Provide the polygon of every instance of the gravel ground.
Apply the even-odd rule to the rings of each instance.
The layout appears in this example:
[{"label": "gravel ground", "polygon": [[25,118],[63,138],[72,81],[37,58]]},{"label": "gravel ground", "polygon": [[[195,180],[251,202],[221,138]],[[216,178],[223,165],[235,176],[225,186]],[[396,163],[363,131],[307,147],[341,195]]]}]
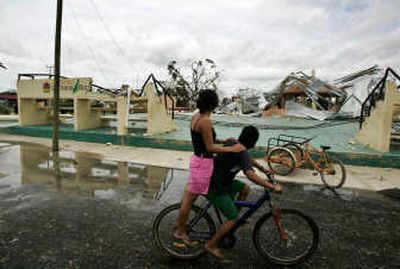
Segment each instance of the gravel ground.
[{"label": "gravel ground", "polygon": [[[251,243],[251,225],[240,229],[237,235],[238,241],[235,247],[225,253],[236,262],[229,264],[223,264],[208,256],[192,262],[179,262],[163,256],[152,243],[151,234],[152,221],[163,204],[155,204],[152,209],[138,210],[113,200],[100,199],[59,192],[42,185],[29,185],[6,191],[0,190],[0,268],[226,268],[275,268],[260,257]],[[320,227],[320,246],[311,259],[295,268],[399,268],[400,260],[400,201],[382,196],[368,191],[343,190],[337,196],[327,191],[311,185],[301,185],[285,184],[285,193],[276,197],[282,208],[294,208],[299,209],[313,217]],[[254,217],[251,224],[258,218]]]}]

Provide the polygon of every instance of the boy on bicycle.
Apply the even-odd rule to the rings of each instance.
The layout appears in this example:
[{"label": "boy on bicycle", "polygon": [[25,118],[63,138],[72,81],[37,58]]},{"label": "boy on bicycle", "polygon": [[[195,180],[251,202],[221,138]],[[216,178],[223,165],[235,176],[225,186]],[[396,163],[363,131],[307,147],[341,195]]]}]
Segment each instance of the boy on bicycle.
[{"label": "boy on bicycle", "polygon": [[278,184],[274,185],[266,181],[257,175],[253,168],[253,165],[259,169],[264,170],[262,166],[251,160],[248,150],[254,147],[259,137],[259,131],[253,126],[246,126],[243,129],[237,141],[230,141],[224,146],[231,146],[236,143],[240,143],[248,149],[239,153],[229,153],[219,154],[214,161],[214,168],[210,183],[208,197],[209,201],[228,219],[219,228],[213,237],[205,243],[205,249],[216,258],[221,259],[225,259],[225,257],[218,248],[218,243],[234,226],[238,218],[238,210],[234,203],[234,199],[245,200],[250,190],[246,184],[238,180],[233,179],[241,169],[248,179],[260,186],[277,191],[282,191],[282,187]]}]

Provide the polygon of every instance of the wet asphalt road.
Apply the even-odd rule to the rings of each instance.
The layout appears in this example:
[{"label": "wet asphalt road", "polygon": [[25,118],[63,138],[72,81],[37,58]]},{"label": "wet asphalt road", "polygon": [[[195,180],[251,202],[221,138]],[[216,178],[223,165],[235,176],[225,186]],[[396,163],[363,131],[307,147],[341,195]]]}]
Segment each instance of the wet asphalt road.
[{"label": "wet asphalt road", "polygon": [[[251,239],[253,223],[267,210],[259,210],[248,226],[240,229],[237,234],[237,243],[234,248],[225,252],[235,263],[223,264],[208,256],[192,262],[179,262],[163,256],[153,244],[151,236],[152,222],[157,213],[168,204],[179,201],[187,175],[185,171],[98,160],[86,155],[62,152],[62,181],[55,184],[48,150],[41,147],[29,145],[7,145],[0,149],[0,268],[277,268],[262,259],[253,246]],[[400,200],[386,197],[370,191],[341,190],[336,194],[312,185],[284,184],[284,194],[275,196],[281,208],[296,208],[313,217],[320,229],[320,245],[314,255],[306,262],[295,268],[400,268]],[[251,191],[253,199],[261,191],[256,189]]]},{"label": "wet asphalt road", "polygon": [[[163,205],[154,204],[151,210],[136,210],[117,201],[78,196],[74,194],[62,193],[44,186],[25,186],[0,195],[0,267],[5,268],[225,268],[275,268],[260,257],[251,243],[251,225],[239,231],[237,246],[225,253],[236,262],[232,264],[223,264],[207,256],[194,262],[178,262],[162,256],[152,243],[151,236],[152,221],[157,212]],[[277,198],[282,208],[297,208],[312,216],[319,225],[321,235],[319,248],[310,260],[295,268],[398,268],[400,261],[400,201],[385,197],[369,192],[361,192],[344,191],[341,195],[335,196],[314,186],[285,185],[285,193]]]}]

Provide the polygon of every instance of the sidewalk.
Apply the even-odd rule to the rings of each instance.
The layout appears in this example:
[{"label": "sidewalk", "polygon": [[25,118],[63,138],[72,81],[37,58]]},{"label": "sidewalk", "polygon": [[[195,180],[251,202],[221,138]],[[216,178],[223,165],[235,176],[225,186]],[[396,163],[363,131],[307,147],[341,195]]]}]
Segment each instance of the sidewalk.
[{"label": "sidewalk", "polygon": [[[145,165],[149,165],[170,168],[182,169],[187,170],[189,166],[189,160],[192,153],[188,151],[184,151],[161,149],[139,147],[83,142],[68,140],[60,140],[60,148],[66,150],[96,154],[100,158],[113,161],[131,162]],[[376,191],[384,189],[396,188],[400,188],[400,169],[356,166],[346,165],[347,179],[344,188],[349,188],[362,189]],[[278,181],[286,182],[323,184],[319,176],[313,176],[310,170],[298,169],[288,176],[276,176]],[[40,144],[51,148],[52,139],[43,138],[15,135],[0,134],[0,142],[20,142]],[[263,162],[261,158],[256,160]]]}]

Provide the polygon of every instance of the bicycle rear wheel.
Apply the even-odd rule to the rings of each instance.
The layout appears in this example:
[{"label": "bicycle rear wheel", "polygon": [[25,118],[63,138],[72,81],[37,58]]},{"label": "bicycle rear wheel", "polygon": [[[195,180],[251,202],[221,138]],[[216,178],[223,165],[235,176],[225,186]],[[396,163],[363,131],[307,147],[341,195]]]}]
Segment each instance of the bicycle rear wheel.
[{"label": "bicycle rear wheel", "polygon": [[188,227],[187,231],[189,238],[197,243],[197,244],[189,246],[174,238],[173,234],[176,227],[176,222],[179,215],[180,203],[177,203],[167,207],[160,212],[154,221],[152,229],[153,239],[156,244],[164,253],[177,259],[186,260],[199,258],[204,252],[203,244],[207,240],[215,233],[215,225],[211,217],[205,212],[200,216],[202,209],[192,204],[188,220]]},{"label": "bicycle rear wheel", "polygon": [[280,175],[286,175],[293,171],[295,167],[295,158],[294,154],[290,151],[290,149],[283,147],[277,147],[272,149],[269,153],[267,157],[267,161],[270,168],[273,173]]},{"label": "bicycle rear wheel", "polygon": [[[312,218],[297,210],[291,209],[282,209],[280,212],[280,219],[276,222],[271,212],[266,214],[257,221],[253,233],[253,241],[258,252],[266,259],[275,264],[287,266],[294,265],[303,262],[311,256],[317,248],[319,239],[319,232],[318,227]],[[283,233],[285,238],[281,238]]]},{"label": "bicycle rear wheel", "polygon": [[342,162],[336,158],[334,157],[329,156],[328,159],[327,163],[320,168],[324,169],[320,172],[320,176],[323,182],[327,188],[332,190],[335,189],[342,187],[345,182],[346,178],[346,171],[344,166]]},{"label": "bicycle rear wheel", "polygon": [[303,160],[304,154],[303,150],[299,144],[293,143],[288,143],[283,146],[287,148],[293,153],[294,157],[295,155],[296,162],[299,162]]}]

